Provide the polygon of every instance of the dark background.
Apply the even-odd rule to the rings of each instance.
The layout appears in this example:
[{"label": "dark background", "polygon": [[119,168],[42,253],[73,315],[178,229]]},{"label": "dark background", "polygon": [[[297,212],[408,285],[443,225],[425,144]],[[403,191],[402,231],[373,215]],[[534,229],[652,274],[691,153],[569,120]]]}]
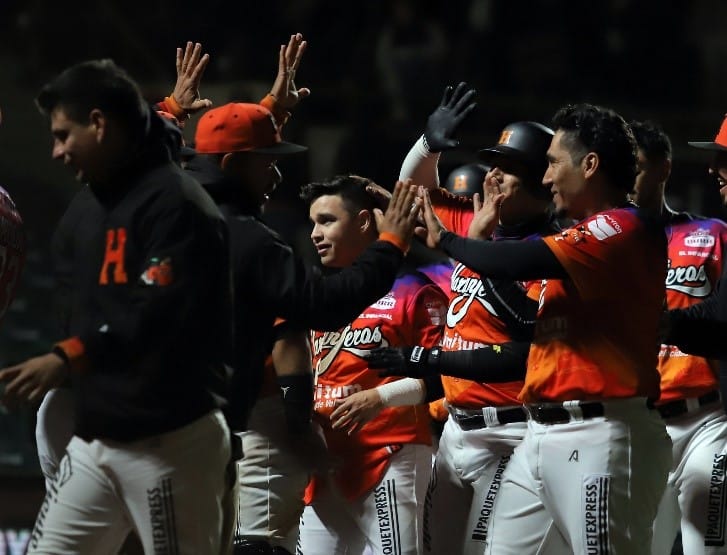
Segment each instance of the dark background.
[{"label": "dark background", "polygon": [[[722,214],[716,184],[706,175],[707,155],[686,145],[686,140],[712,140],[727,109],[727,73],[724,69],[727,46],[727,2],[720,0],[618,0],[585,2],[573,0],[484,0],[412,1],[278,0],[256,1],[86,0],[61,2],[0,0],[0,181],[15,200],[27,224],[30,250],[19,296],[5,320],[0,340],[1,366],[46,351],[55,334],[48,303],[52,293],[47,245],[55,223],[78,186],[61,165],[50,159],[51,142],[46,121],[36,112],[32,100],[42,84],[69,64],[89,58],[112,57],[140,82],[150,102],[170,93],[175,82],[175,48],[189,40],[201,42],[212,57],[200,91],[219,105],[231,100],[256,102],[268,91],[277,70],[277,50],[293,32],[301,32],[310,43],[297,77],[297,85],[311,87],[312,95],[299,106],[285,130],[285,139],[310,146],[309,153],[280,162],[285,178],[269,207],[267,218],[305,255],[309,255],[305,211],[295,197],[300,184],[346,171],[366,175],[389,187],[395,182],[403,156],[422,131],[428,115],[440,101],[444,85],[464,80],[478,88],[478,109],[462,128],[462,149],[444,154],[439,168],[443,179],[454,166],[473,160],[472,150],[493,144],[504,124],[519,120],[548,121],[561,104],[584,101],[611,106],[628,119],[653,119],[661,124],[674,141],[674,169],[667,195],[672,206],[714,216]],[[0,416],[0,475],[38,478],[32,433],[32,411]],[[196,117],[185,128],[186,138],[192,141]],[[0,506],[8,490],[0,484]],[[0,514],[0,527],[13,524]]]}]

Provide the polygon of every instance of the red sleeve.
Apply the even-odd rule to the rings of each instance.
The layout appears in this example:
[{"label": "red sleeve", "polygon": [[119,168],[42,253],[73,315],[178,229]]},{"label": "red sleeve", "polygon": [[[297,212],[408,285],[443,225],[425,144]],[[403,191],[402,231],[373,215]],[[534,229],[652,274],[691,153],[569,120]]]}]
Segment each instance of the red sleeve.
[{"label": "red sleeve", "polygon": [[433,207],[436,214],[448,230],[460,236],[466,237],[471,223],[474,217],[473,203],[471,199],[451,194],[445,189],[439,188],[430,191],[430,196]]}]

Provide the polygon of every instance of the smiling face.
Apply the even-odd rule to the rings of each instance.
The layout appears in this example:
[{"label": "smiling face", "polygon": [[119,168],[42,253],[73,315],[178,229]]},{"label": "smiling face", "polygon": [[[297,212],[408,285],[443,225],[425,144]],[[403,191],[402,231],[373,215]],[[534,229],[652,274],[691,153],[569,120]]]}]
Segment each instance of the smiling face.
[{"label": "smiling face", "polygon": [[542,215],[548,203],[544,198],[536,196],[532,188],[542,186],[539,182],[531,179],[533,183],[527,182],[528,168],[524,163],[505,156],[494,158],[491,167],[486,176],[487,183],[497,182],[500,193],[504,193],[506,197],[502,202],[500,210],[500,223],[507,225],[513,225],[527,221],[536,216]]},{"label": "smiling face", "polygon": [[53,139],[52,155],[53,159],[62,161],[72,171],[79,182],[86,183],[102,181],[106,178],[106,155],[103,143],[105,128],[105,119],[98,110],[91,111],[88,123],[79,122],[70,118],[62,107],[57,107],[50,113],[51,132]]},{"label": "smiling face", "polygon": [[362,210],[357,213],[352,213],[346,208],[343,198],[339,195],[323,195],[312,201],[309,210],[309,214],[313,227],[311,234],[311,238],[323,265],[327,267],[342,268],[351,265],[375,237],[374,227],[371,213],[366,210]]},{"label": "smiling face", "polygon": [[582,160],[574,159],[571,149],[568,144],[569,140],[564,141],[564,130],[558,130],[554,136],[547,152],[548,166],[543,179],[543,184],[551,190],[557,216],[566,216],[576,219],[581,219],[586,215],[587,183],[583,167]]},{"label": "smiling face", "polygon": [[714,152],[709,168],[709,174],[717,178],[719,188],[719,192],[723,205],[727,207],[727,151],[722,150],[718,150]]}]

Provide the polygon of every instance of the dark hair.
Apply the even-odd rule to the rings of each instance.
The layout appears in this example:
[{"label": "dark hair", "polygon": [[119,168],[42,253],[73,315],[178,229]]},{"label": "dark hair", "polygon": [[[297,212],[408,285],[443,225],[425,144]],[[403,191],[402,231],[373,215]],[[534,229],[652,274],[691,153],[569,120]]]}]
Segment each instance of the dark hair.
[{"label": "dark hair", "polygon": [[569,150],[573,163],[579,163],[590,151],[598,154],[600,162],[599,168],[614,186],[628,192],[632,191],[637,172],[636,163],[636,142],[629,126],[621,116],[611,109],[589,104],[565,105],[553,117],[553,128],[564,132],[560,142]]},{"label": "dark hair", "polygon": [[670,160],[672,157],[672,149],[671,142],[668,136],[658,124],[650,120],[642,121],[635,120],[629,123],[639,149],[643,151],[645,157],[649,160]]},{"label": "dark hair", "polygon": [[132,129],[146,121],[148,117],[148,106],[136,82],[121,68],[109,59],[86,61],[69,67],[52,80],[43,86],[36,99],[36,105],[43,114],[48,115],[57,108],[62,108],[69,118],[78,122],[85,122],[92,109],[98,109]]},{"label": "dark hair", "polygon": [[337,195],[341,196],[345,207],[350,213],[355,213],[362,209],[369,210],[373,210],[377,205],[375,198],[365,190],[367,186],[375,183],[371,180],[357,175],[338,175],[330,179],[322,182],[313,182],[302,187],[300,196],[309,206],[318,198],[325,195]]}]

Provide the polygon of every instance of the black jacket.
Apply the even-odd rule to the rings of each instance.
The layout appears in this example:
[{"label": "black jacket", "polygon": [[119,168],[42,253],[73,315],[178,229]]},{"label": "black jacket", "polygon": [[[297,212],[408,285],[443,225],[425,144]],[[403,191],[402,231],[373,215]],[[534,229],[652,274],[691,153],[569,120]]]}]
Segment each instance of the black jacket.
[{"label": "black jacket", "polygon": [[[225,384],[224,361],[229,353],[231,332],[229,259],[226,225],[217,207],[200,185],[173,162],[166,125],[155,115],[138,151],[131,156],[128,164],[120,169],[114,182],[103,187],[85,186],[72,201],[58,227],[53,241],[56,276],[59,284],[61,323],[68,335],[80,339],[84,352],[71,353],[66,342],[64,352],[70,359],[77,404],[76,434],[85,439],[100,438],[128,441],[177,429],[222,404]],[[121,250],[123,256],[115,258],[113,253]]]},{"label": "black jacket", "polygon": [[186,168],[209,191],[221,207],[229,227],[234,297],[234,356],[231,361],[234,371],[229,420],[234,429],[243,429],[262,382],[265,358],[271,351],[275,339],[273,326],[277,317],[284,318],[290,325],[304,329],[335,330],[357,317],[364,309],[387,293],[391,288],[403,259],[403,253],[391,243],[380,241],[373,243],[352,266],[332,275],[323,275],[319,268],[305,264],[279,235],[263,223],[259,217],[260,208],[246,195],[242,185],[227,180],[214,162],[198,155]]}]

